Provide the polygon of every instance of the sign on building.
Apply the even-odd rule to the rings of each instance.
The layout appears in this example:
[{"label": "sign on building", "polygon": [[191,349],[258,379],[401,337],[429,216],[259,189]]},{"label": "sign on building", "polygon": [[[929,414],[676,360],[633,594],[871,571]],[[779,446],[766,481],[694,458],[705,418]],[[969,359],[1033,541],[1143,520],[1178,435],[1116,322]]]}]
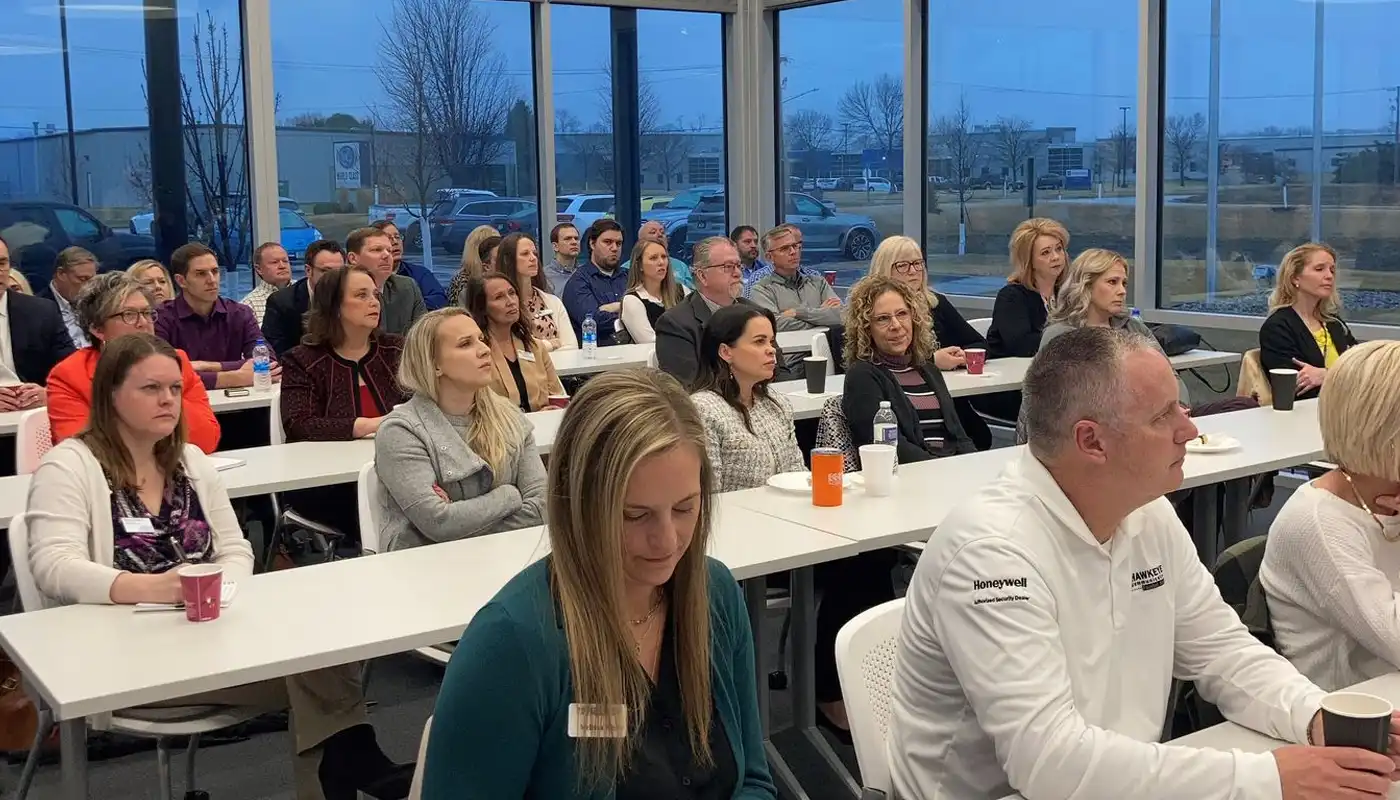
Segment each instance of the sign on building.
[{"label": "sign on building", "polygon": [[333,147],[333,152],[335,176],[335,185],[337,189],[361,189],[361,142],[355,141],[349,142],[334,142]]}]

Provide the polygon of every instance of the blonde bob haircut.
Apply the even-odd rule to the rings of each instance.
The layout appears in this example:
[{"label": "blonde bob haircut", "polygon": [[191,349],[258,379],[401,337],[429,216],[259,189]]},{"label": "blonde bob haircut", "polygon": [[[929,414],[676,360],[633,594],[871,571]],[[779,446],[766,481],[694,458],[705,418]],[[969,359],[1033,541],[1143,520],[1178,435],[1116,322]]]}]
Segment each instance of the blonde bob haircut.
[{"label": "blonde bob haircut", "polygon": [[468,234],[463,248],[460,270],[470,278],[479,278],[486,272],[494,270],[494,265],[485,265],[479,252],[481,242],[493,236],[499,237],[500,233],[492,225],[479,225]]},{"label": "blonde bob haircut", "polygon": [[[886,237],[877,248],[871,259],[868,275],[886,277],[901,280],[894,272],[893,265],[898,261],[925,260],[925,256],[918,242],[911,237],[900,235]],[[938,301],[936,296],[928,286],[927,265],[926,260],[923,275],[925,300],[928,310],[936,309]]]},{"label": "blonde bob haircut", "polygon": [[645,458],[679,447],[693,448],[701,464],[698,507],[693,536],[668,585],[674,635],[675,661],[691,753],[698,764],[714,764],[707,737],[712,719],[710,625],[707,553],[712,523],[712,492],[717,488],[707,454],[705,428],[690,398],[674,378],[653,368],[604,372],[589,380],[570,401],[549,459],[547,515],[551,551],[551,578],[567,641],[575,704],[626,705],[629,737],[576,739],[580,784],[605,791],[627,768],[643,724],[650,691],[649,679],[638,661],[622,604],[624,500],[632,475]]},{"label": "blonde bob haircut", "polygon": [[[477,390],[466,439],[468,446],[489,465],[494,476],[499,476],[515,453],[525,425],[523,417],[515,406],[487,386]],[[423,395],[437,405],[439,399],[439,385],[437,367],[439,350],[438,331],[444,322],[455,317],[472,317],[464,308],[446,307],[425,314],[416,321],[406,335],[397,376],[400,387],[407,392]]]},{"label": "blonde bob haircut", "polygon": [[1076,257],[1063,274],[1063,280],[1055,296],[1049,316],[1049,322],[1060,322],[1076,327],[1084,326],[1091,304],[1094,284],[1115,266],[1122,266],[1126,275],[1127,263],[1122,255],[1114,251],[1098,248],[1089,248]]},{"label": "blonde bob haircut", "polygon": [[930,315],[918,312],[922,305],[914,291],[901,282],[891,277],[870,275],[860,280],[849,290],[847,303],[843,316],[845,332],[844,355],[847,365],[858,361],[872,361],[876,353],[871,332],[873,308],[876,302],[888,292],[896,292],[910,310],[912,330],[910,353],[913,365],[929,364],[938,346]]},{"label": "blonde bob haircut", "polygon": [[[1269,301],[1269,309],[1270,313],[1282,308],[1292,306],[1299,295],[1296,285],[1296,280],[1310,258],[1317,253],[1327,253],[1332,259],[1335,266],[1337,259],[1336,251],[1328,244],[1317,242],[1310,242],[1298,246],[1289,251],[1283,258],[1278,269],[1275,286]],[[1321,300],[1316,311],[1322,320],[1338,319],[1341,308],[1340,294],[1334,289],[1332,295]]]},{"label": "blonde bob haircut", "polygon": [[1400,375],[1400,341],[1373,341],[1349,348],[1330,369],[1319,399],[1318,419],[1327,458],[1349,473],[1392,482],[1400,482],[1400,428],[1395,423],[1400,417],[1400,384],[1394,376]]},{"label": "blonde bob haircut", "polygon": [[[1068,250],[1070,239],[1069,231],[1059,222],[1048,218],[1032,218],[1024,221],[1015,228],[1010,238],[1009,252],[1012,272],[1007,281],[1031,288],[1035,287],[1034,279],[1033,258],[1036,240],[1042,236],[1050,236],[1056,238],[1064,249]],[[1064,280],[1063,270],[1055,287],[1057,291]]]}]

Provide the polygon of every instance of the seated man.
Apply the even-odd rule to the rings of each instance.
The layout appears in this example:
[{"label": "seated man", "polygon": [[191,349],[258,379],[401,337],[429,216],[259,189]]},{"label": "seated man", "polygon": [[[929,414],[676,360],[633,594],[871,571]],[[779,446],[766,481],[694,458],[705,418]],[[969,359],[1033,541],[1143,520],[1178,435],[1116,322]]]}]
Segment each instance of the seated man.
[{"label": "seated man", "polygon": [[268,300],[273,294],[291,284],[291,270],[288,252],[277,242],[266,242],[259,246],[253,253],[253,264],[256,287],[239,302],[252,309],[258,326],[262,324]]},{"label": "seated man", "polygon": [[1062,335],[1037,354],[1024,381],[1022,411],[1030,448],[992,483],[954,509],[932,535],[912,579],[898,641],[889,736],[893,786],[899,798],[999,798],[1014,790],[1029,798],[1192,798],[1209,799],[1385,796],[1395,764],[1388,756],[1354,749],[1288,746],[1263,754],[1206,750],[1159,744],[1173,676],[1190,681],[1232,721],[1281,740],[1323,745],[1319,707],[1324,693],[1275,652],[1254,638],[1222,598],[1164,494],[1180,485],[1186,445],[1198,432],[1178,402],[1176,374],[1154,344],[1133,333],[1085,327]]},{"label": "seated man", "polygon": [[394,273],[393,247],[389,235],[375,227],[364,227],[352,231],[347,238],[346,248],[348,265],[366,267],[371,272],[381,296],[381,312],[379,330],[401,336],[405,334],[415,321],[427,311],[423,296],[417,284],[408,276]]},{"label": "seated man", "polygon": [[[57,306],[52,302],[16,291],[0,290],[0,325],[5,326],[0,341],[0,412],[21,410],[43,406],[46,402],[45,382],[51,369],[75,350]],[[12,267],[8,244],[0,237],[0,288],[8,285]]]},{"label": "seated man", "polygon": [[563,288],[561,298],[581,345],[583,341],[582,326],[587,316],[592,315],[597,327],[597,345],[601,347],[613,345],[616,341],[615,323],[619,318],[622,297],[627,292],[628,272],[619,266],[623,240],[622,229],[614,219],[600,218],[589,227],[586,236],[590,254],[590,261],[578,266]]},{"label": "seated man", "polygon": [[[190,242],[176,249],[171,257],[171,271],[181,292],[175,299],[161,305],[156,312],[156,335],[187,354],[206,389],[220,389],[252,386],[253,382],[252,353],[261,332],[250,308],[220,296],[220,268],[216,254],[202,243]],[[280,369],[273,365],[273,380],[280,379]]]},{"label": "seated man", "polygon": [[97,274],[97,258],[83,247],[71,246],[58,253],[55,262],[51,281],[48,286],[39,289],[36,296],[53,301],[57,304],[73,348],[87,347],[89,343],[87,336],[77,318],[72,305],[83,285]]},{"label": "seated man", "polygon": [[748,293],[751,300],[776,314],[780,331],[823,327],[834,328],[842,325],[841,299],[821,275],[805,270],[801,267],[802,245],[802,233],[795,225],[783,224],[769,231],[763,238],[763,246],[771,261],[772,271],[755,282]]},{"label": "seated man", "polygon": [[402,235],[397,225],[392,220],[382,219],[374,222],[370,226],[385,233],[390,242],[395,274],[405,275],[413,280],[418,286],[423,297],[426,309],[430,311],[444,307],[447,303],[446,291],[432,271],[421,264],[405,260]]},{"label": "seated man", "polygon": [[[638,241],[650,241],[658,243],[669,252],[669,243],[665,231],[665,226],[660,221],[652,220],[643,223],[638,233]],[[692,292],[695,288],[694,280],[690,267],[686,265],[684,261],[674,257],[670,257],[669,262],[671,272],[674,276],[677,283]],[[622,264],[622,271],[630,271],[631,264],[630,259]]]},{"label": "seated man", "polygon": [[262,330],[267,344],[279,355],[299,345],[304,331],[304,318],[310,306],[310,295],[319,277],[346,264],[343,249],[337,241],[322,239],[309,245],[304,255],[305,277],[278,291],[268,299]]}]

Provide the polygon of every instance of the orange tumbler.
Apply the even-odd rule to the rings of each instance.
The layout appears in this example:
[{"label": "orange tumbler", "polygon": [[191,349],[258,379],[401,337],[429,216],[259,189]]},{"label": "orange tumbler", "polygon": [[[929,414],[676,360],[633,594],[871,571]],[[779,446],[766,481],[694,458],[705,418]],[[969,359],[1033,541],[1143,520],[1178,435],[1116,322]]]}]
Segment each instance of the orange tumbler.
[{"label": "orange tumbler", "polygon": [[840,450],[829,448],[819,448],[811,450],[811,476],[813,505],[821,507],[841,506],[844,472],[844,459]]}]

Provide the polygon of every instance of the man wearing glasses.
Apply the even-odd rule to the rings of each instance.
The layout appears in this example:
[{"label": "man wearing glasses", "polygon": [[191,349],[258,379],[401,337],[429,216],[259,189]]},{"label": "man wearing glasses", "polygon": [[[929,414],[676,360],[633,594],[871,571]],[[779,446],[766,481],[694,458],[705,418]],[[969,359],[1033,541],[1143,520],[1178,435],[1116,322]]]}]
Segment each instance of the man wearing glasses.
[{"label": "man wearing glasses", "polygon": [[[43,406],[46,400],[44,385],[48,374],[54,366],[73,352],[74,348],[55,302],[17,292],[0,291],[0,411],[12,411]],[[8,245],[0,238],[0,286],[7,286],[12,263]]]},{"label": "man wearing glasses", "polygon": [[763,238],[763,247],[772,265],[773,272],[754,283],[749,295],[755,303],[770,310],[777,316],[778,330],[800,330],[819,327],[835,328],[841,325],[841,300],[823,277],[801,270],[802,233],[796,226],[785,224],[768,231]]},{"label": "man wearing glasses", "polygon": [[[696,243],[691,267],[697,289],[662,315],[655,324],[658,367],[689,387],[699,372],[700,346],[704,326],[716,310],[736,303],[747,304],[752,302],[742,297],[743,288],[741,260],[733,242],[722,236],[713,236]],[[773,380],[795,379],[795,374],[787,373],[781,368]],[[783,365],[782,353],[778,351],[778,364]]]}]

